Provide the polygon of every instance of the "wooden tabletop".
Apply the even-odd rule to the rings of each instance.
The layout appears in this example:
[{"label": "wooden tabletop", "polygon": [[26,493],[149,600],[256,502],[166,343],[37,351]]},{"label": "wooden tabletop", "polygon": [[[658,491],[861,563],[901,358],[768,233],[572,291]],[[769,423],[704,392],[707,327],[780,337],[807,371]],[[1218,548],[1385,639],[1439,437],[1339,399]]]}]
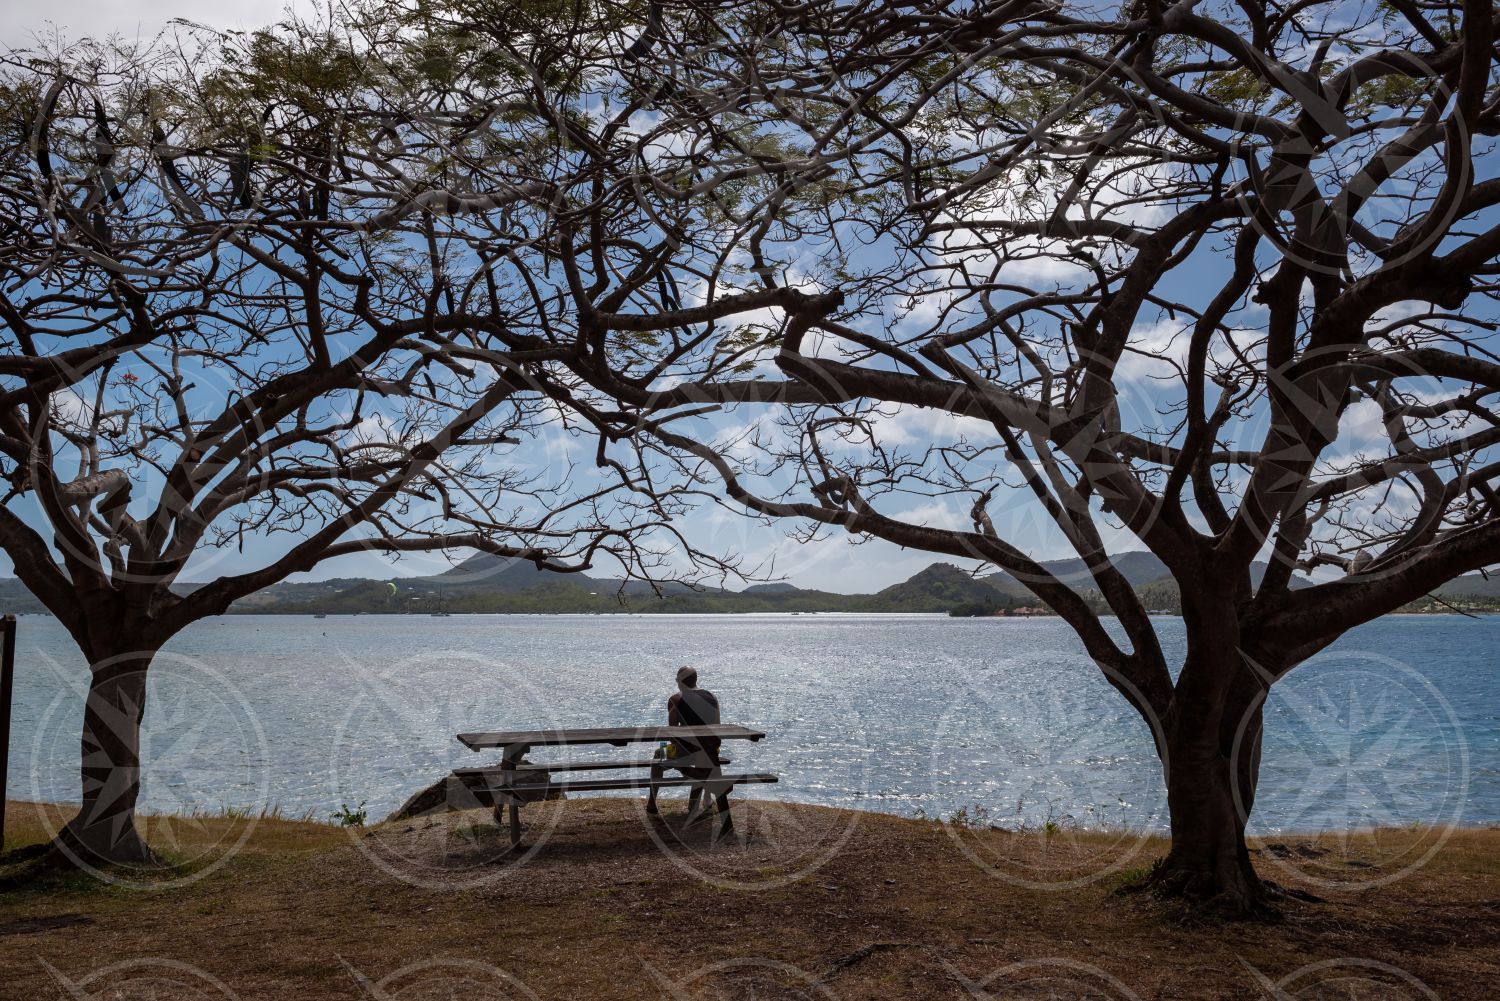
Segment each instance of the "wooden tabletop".
[{"label": "wooden tabletop", "polygon": [[731,723],[694,726],[652,726],[459,733],[457,739],[473,751],[519,745],[544,746],[603,744],[622,746],[631,743],[703,738],[760,740],[766,735],[762,732]]}]

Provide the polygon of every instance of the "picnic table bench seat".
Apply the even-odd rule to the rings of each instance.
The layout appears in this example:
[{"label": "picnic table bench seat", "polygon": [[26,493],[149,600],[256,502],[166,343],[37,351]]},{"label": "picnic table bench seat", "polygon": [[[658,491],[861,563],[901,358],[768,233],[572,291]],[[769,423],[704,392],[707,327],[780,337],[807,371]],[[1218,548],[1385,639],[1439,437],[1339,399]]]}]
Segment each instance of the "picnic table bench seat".
[{"label": "picnic table bench seat", "polygon": [[645,776],[611,779],[581,779],[564,782],[553,782],[541,780],[491,784],[487,783],[473,783],[468,786],[482,802],[486,796],[492,800],[502,800],[509,794],[523,799],[542,798],[555,793],[624,790],[644,790],[652,788],[688,787],[709,784],[721,784],[728,785],[776,783],[780,777],[770,773],[744,773],[740,774],[724,774],[702,779],[684,776],[653,778]]}]

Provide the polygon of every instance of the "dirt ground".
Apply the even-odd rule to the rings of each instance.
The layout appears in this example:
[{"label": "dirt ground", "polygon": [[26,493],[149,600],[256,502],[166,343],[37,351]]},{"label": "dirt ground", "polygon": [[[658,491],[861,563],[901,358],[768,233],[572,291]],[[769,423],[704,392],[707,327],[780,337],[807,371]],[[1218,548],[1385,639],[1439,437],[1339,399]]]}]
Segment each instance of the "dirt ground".
[{"label": "dirt ground", "polygon": [[[151,819],[147,837],[175,866],[164,873],[58,874],[0,893],[0,1000],[54,999],[450,999],[454,1001],[757,998],[1353,999],[1500,998],[1500,829],[1418,829],[1275,841],[1257,846],[1257,865],[1268,880],[1320,897],[1322,902],[1289,901],[1278,923],[1219,923],[1117,888],[1146,872],[1164,845],[1132,833],[1022,832],[755,801],[737,806],[737,835],[713,845],[708,824],[683,830],[681,801],[666,804],[666,821],[652,821],[636,799],[593,799],[529,806],[527,838],[518,856],[485,812],[362,828],[240,817]],[[9,847],[40,841],[64,818],[58,808],[11,803]]]}]

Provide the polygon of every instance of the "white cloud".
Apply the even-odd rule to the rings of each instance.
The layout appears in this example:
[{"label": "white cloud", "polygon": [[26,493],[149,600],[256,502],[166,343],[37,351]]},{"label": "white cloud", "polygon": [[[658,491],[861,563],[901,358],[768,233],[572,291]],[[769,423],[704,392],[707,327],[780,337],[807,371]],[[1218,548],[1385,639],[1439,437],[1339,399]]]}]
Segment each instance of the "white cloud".
[{"label": "white cloud", "polygon": [[48,3],[12,3],[0,8],[0,41],[7,47],[27,47],[57,37],[68,40],[117,34],[126,39],[150,40],[174,19],[182,18],[222,29],[253,30],[279,20],[288,9],[301,14],[309,14],[315,6],[307,0],[243,0],[233,4],[205,4],[198,0],[54,0]]},{"label": "white cloud", "polygon": [[889,446],[934,443],[950,443],[962,436],[971,442],[982,442],[995,437],[993,429],[987,422],[977,418],[954,414],[944,410],[910,406],[902,406],[891,412],[882,413],[871,420],[878,442]]},{"label": "white cloud", "polygon": [[889,516],[899,521],[924,527],[951,530],[966,530],[973,527],[965,513],[959,511],[949,504],[937,500],[933,500],[904,510],[891,512]]},{"label": "white cloud", "polygon": [[84,397],[73,388],[67,387],[52,394],[52,404],[57,415],[64,421],[81,426],[86,426],[91,422],[94,411],[93,399]]}]

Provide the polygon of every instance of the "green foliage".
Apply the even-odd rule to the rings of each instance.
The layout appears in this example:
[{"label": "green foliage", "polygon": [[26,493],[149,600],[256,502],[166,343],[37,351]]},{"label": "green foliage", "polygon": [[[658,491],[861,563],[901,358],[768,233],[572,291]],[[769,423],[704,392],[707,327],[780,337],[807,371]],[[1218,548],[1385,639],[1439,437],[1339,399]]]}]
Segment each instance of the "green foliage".
[{"label": "green foliage", "polygon": [[1145,865],[1120,871],[1110,881],[1110,887],[1113,892],[1119,894],[1128,894],[1143,888],[1144,884],[1151,878],[1164,862],[1161,857]]},{"label": "green foliage", "polygon": [[1353,113],[1365,114],[1378,109],[1407,109],[1423,100],[1429,93],[1434,81],[1393,74],[1367,82],[1358,88],[1349,102],[1349,110]]},{"label": "green foliage", "polygon": [[287,28],[279,31],[263,29],[243,38],[238,36],[220,48],[221,67],[203,78],[199,89],[206,118],[228,134],[253,135],[259,132],[266,113],[275,107],[286,117],[304,116],[311,123],[331,120],[349,104],[347,100],[367,77],[365,59],[345,41],[327,33]]},{"label": "green foliage", "polygon": [[1242,67],[1231,70],[1209,74],[1203,91],[1206,96],[1223,105],[1243,110],[1265,98],[1271,92],[1264,82],[1248,69]]},{"label": "green foliage", "polygon": [[332,823],[341,828],[362,827],[366,826],[367,816],[366,801],[362,801],[358,807],[352,808],[346,803],[341,804],[340,809],[330,812],[330,819]]}]

